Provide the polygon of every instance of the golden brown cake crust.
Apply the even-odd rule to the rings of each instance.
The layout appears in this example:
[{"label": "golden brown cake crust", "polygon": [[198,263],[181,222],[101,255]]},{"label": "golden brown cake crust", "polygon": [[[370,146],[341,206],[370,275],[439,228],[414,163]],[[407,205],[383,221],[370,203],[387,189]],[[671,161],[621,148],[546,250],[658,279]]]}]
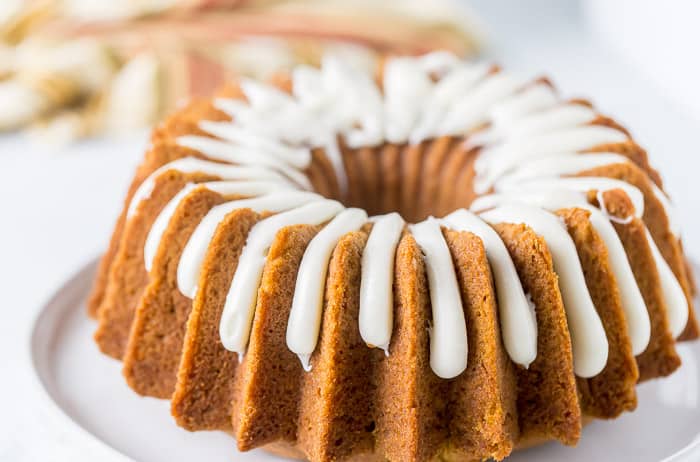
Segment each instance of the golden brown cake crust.
[{"label": "golden brown cake crust", "polygon": [[[613,223],[624,247],[637,283],[647,307],[651,323],[651,334],[648,347],[643,353],[637,356],[637,361],[640,375],[639,382],[668,375],[680,366],[680,360],[675,349],[675,342],[669,328],[666,305],[662,294],[658,272],[648,243],[644,225],[640,219],[633,219],[629,224]],[[608,212],[615,216],[622,218],[632,216],[634,208],[626,194],[620,190],[613,190],[604,193],[604,198]]]},{"label": "golden brown cake crust", "polygon": [[[298,422],[301,377],[303,372],[299,359],[286,347],[286,328],[291,308],[298,268],[307,245],[318,231],[318,227],[302,225],[284,228],[277,234],[268,254],[262,278],[247,352],[239,368],[242,372],[236,375],[236,387],[239,391],[233,400],[232,417],[234,431],[239,449],[246,450],[276,441],[295,442]],[[218,338],[208,340],[219,342]]]},{"label": "golden brown cake crust", "polygon": [[558,277],[554,271],[551,257],[544,240],[525,225],[499,224],[494,227],[506,245],[517,269],[523,287],[535,305],[538,330],[537,357],[528,369],[518,368],[518,413],[522,438],[554,438],[568,445],[575,445],[581,434],[581,413],[573,368],[573,359],[567,321],[558,286]]},{"label": "golden brown cake crust", "polygon": [[376,391],[374,372],[377,362],[383,360],[384,353],[378,349],[370,349],[361,338],[359,330],[359,311],[361,258],[367,238],[365,230],[347,234],[338,243],[330,261],[325,291],[325,299],[320,339],[317,348],[311,359],[312,370],[302,376],[298,440],[298,444],[311,460],[353,460],[370,457],[374,448],[375,413],[374,403]]},{"label": "golden brown cake crust", "polygon": [[633,354],[626,321],[616,282],[609,263],[609,255],[606,247],[588,219],[590,213],[582,209],[560,209],[557,214],[564,219],[569,233],[574,241],[583,270],[587,286],[595,307],[602,322],[609,345],[608,359],[605,369],[595,377],[587,379],[577,378],[582,412],[586,415],[598,418],[615,418],[625,411],[635,410],[637,403],[635,387],[639,376],[636,362]]},{"label": "golden brown cake crust", "polygon": [[[152,147],[146,155],[144,162],[139,166],[129,188],[124,201],[123,209],[116,222],[107,250],[100,260],[92,290],[88,300],[88,314],[96,318],[103,300],[108,282],[109,272],[119,247],[124,227],[126,223],[126,215],[129,203],[140,185],[155,169],[172,160],[187,155],[202,157],[196,152],[173,144],[172,140],[177,136],[201,132],[196,124],[202,119],[213,120],[225,120],[227,116],[213,107],[211,100],[199,99],[193,101],[184,108],[175,113],[154,130],[151,139]],[[234,96],[235,92],[229,91],[227,93]]]},{"label": "golden brown cake crust", "polygon": [[239,209],[229,214],[217,228],[203,262],[198,284],[199,290],[192,304],[192,309],[187,323],[176,387],[171,400],[171,411],[178,424],[188,430],[218,430],[231,431],[231,401],[234,394],[234,379],[237,363],[236,355],[224,348],[219,339],[219,324],[227,291],[236,269],[241,247],[230,245],[240,241],[241,236],[247,236],[250,229],[259,219],[259,215],[248,209]]},{"label": "golden brown cake crust", "polygon": [[471,233],[442,230],[452,256],[459,281],[466,321],[469,353],[467,370],[450,383],[450,402],[447,409],[450,431],[449,444],[445,457],[454,460],[482,460],[490,458],[501,460],[511,452],[519,438],[515,368],[503,347],[494,290],[489,265],[481,239]]},{"label": "golden brown cake crust", "polygon": [[176,374],[180,358],[185,325],[191,309],[192,301],[181,293],[177,287],[177,267],[182,252],[191,235],[201,220],[214,206],[224,202],[224,198],[219,194],[204,188],[194,190],[184,198],[177,207],[163,236],[154,258],[149,284],[145,289],[135,314],[124,360],[123,372],[128,384],[139,394],[163,398],[168,398],[172,395],[175,385]]},{"label": "golden brown cake crust", "polygon": [[685,329],[680,338],[682,340],[689,340],[698,338],[700,331],[693,306],[692,283],[692,274],[688,273],[680,241],[672,232],[670,228],[670,222],[663,205],[656,196],[652,188],[652,183],[649,176],[637,166],[632,164],[614,164],[578,173],[582,176],[600,176],[618,179],[634,185],[643,193],[645,205],[644,209],[643,220],[665,260],[669,265],[684,291],[688,304],[689,318]]},{"label": "golden brown cake crust", "polygon": [[205,180],[209,178],[198,174],[190,175],[171,170],[158,177],[154,183],[154,188],[148,200],[143,201],[139,204],[133,217],[129,220],[121,234],[121,242],[114,256],[109,270],[106,288],[99,307],[98,316],[98,327],[95,334],[95,339],[102,352],[118,359],[123,357],[136,308],[149,280],[144,264],[144,244],[152,224],[170,199],[176,195],[188,181]]},{"label": "golden brown cake crust", "polygon": [[[690,318],[683,340],[699,336],[691,299],[694,285],[678,239],[670,232],[668,219],[652,187],[662,183],[643,150],[633,140],[596,146],[590,151],[622,153],[633,163],[607,166],[579,174],[619,178],[640,188],[647,204],[643,219],[615,225],[648,308],[652,324],[651,343],[643,354],[633,358],[619,294],[604,245],[581,208],[558,211],[574,241],[591,296],[605,328],[610,347],[607,366],[600,375],[586,380],[575,377],[567,320],[551,256],[544,240],[525,225],[502,224],[495,227],[508,249],[525,290],[535,303],[538,331],[538,358],[526,369],[512,364],[502,343],[492,276],[481,239],[470,233],[442,230],[456,270],[467,328],[469,351],[467,371],[452,380],[439,379],[431,370],[429,349],[432,315],[424,255],[409,231],[403,233],[395,256],[393,333],[389,356],[365,344],[359,333],[359,290],[362,260],[370,225],[342,237],[335,248],[328,267],[320,336],[310,372],[303,372],[298,358],[286,346],[286,329],[299,266],[306,247],[321,227],[301,225],[279,231],[266,258],[248,348],[242,362],[220,342],[219,327],[224,302],[250,229],[264,217],[249,210],[232,211],[218,227],[206,255],[195,301],[183,297],[176,285],[176,267],[185,242],[206,211],[226,199],[210,191],[189,198],[175,216],[162,240],[151,277],[143,269],[143,240],[160,209],[188,181],[200,182],[216,178],[170,172],[158,177],[151,199],[141,202],[136,218],[126,221],[126,208],[140,183],[163,164],[186,156],[207,157],[176,144],[176,137],[186,134],[209,136],[198,127],[201,120],[229,120],[207,100],[197,100],[165,121],[153,133],[151,146],[132,183],[108,249],[101,262],[89,308],[91,315],[101,314],[97,338],[103,351],[120,358],[129,339],[123,374],[138,393],[172,399],[171,410],[179,425],[189,430],[221,430],[234,434],[241,450],[263,447],[283,456],[316,460],[502,460],[511,450],[555,439],[572,446],[578,441],[582,425],[592,417],[611,418],[636,407],[635,382],[670,374],[680,363],[669,328],[658,274],[644,229],[646,225],[687,294]],[[340,181],[324,149],[312,149],[310,166],[304,171],[316,192],[375,214],[397,210],[411,222],[469,205],[476,195],[472,187],[480,148],[469,145],[463,137],[439,137],[414,145],[407,143],[352,149],[340,142],[342,161],[348,175],[349,197],[342,197]],[[607,210],[620,218],[632,215],[631,201],[621,190],[604,193]],[[275,76],[273,83],[286,92],[292,87],[289,74]],[[611,119],[600,116],[590,123],[628,132]],[[220,94],[243,99],[242,89],[232,84]]]},{"label": "golden brown cake crust", "polygon": [[434,410],[444,409],[445,401],[444,385],[430,369],[428,351],[429,306],[426,275],[422,255],[414,238],[409,234],[404,234],[398,245],[396,256],[394,287],[394,326],[391,342],[393,353],[378,364],[377,372],[377,404],[376,447],[378,452],[390,460],[429,460],[438,454],[439,448],[437,442],[445,439],[443,422]]}]

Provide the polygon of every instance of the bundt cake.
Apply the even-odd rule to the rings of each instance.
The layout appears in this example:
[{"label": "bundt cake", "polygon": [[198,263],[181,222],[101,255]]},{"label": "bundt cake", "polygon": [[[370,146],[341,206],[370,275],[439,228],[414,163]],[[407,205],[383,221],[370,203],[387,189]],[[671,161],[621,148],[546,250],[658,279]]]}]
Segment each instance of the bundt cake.
[{"label": "bundt cake", "polygon": [[677,218],[657,172],[648,163],[647,154],[621,125],[597,112],[586,100],[562,100],[546,78],[525,80],[488,65],[465,62],[446,52],[387,59],[373,76],[328,56],[320,69],[302,66],[265,84],[245,79],[224,89],[211,101],[194,101],[155,129],[144,161],[138,168],[96,279],[88,310],[98,321],[95,339],[101,351],[122,361],[125,380],[140,395],[171,399],[174,420],[187,430],[221,430],[233,434],[241,451],[262,446],[278,454],[312,460],[502,460],[516,448],[553,440],[575,446],[584,423],[594,418],[609,419],[636,408],[636,383],[671,374],[680,364],[674,342],[698,338],[698,326],[692,307],[694,284],[682,250]]}]

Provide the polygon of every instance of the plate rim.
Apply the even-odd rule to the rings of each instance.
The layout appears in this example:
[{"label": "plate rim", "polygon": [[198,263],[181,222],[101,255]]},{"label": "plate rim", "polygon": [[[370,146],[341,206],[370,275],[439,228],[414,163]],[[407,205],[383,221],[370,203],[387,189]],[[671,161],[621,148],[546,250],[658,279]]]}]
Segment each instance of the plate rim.
[{"label": "plate rim", "polygon": [[[79,297],[79,304],[83,303],[87,294],[80,288],[88,281],[92,281],[99,262],[99,257],[95,257],[82,265],[59,285],[41,305],[40,309],[32,317],[26,347],[29,359],[25,364],[30,370],[31,384],[35,396],[39,396],[40,402],[34,404],[47,412],[53,421],[60,424],[61,431],[67,431],[79,439],[81,443],[89,445],[88,449],[95,450],[101,459],[107,462],[134,462],[132,458],[107,443],[88,430],[70,416],[59,404],[49,390],[45,374],[42,374],[41,357],[49,346],[46,339],[42,340],[40,335],[44,320],[51,316],[59,316],[71,305],[64,300]],[[700,458],[700,430],[688,445],[658,462],[692,462]],[[690,260],[690,264],[696,274],[700,274],[700,264],[694,260]]]},{"label": "plate rim", "polygon": [[60,406],[48,387],[45,373],[40,372],[44,369],[40,365],[42,355],[45,355],[49,345],[47,339],[40,339],[43,322],[49,316],[60,316],[65,312],[68,305],[63,299],[75,298],[74,293],[82,282],[94,275],[100,258],[95,257],[83,264],[53,291],[35,314],[31,322],[30,332],[26,346],[29,356],[28,364],[32,381],[30,380],[35,396],[39,398],[40,402],[33,404],[46,412],[53,422],[59,426],[51,428],[58,428],[74,436],[79,443],[87,445],[84,449],[94,451],[104,462],[134,462],[134,460],[98,437],[75,420]]}]

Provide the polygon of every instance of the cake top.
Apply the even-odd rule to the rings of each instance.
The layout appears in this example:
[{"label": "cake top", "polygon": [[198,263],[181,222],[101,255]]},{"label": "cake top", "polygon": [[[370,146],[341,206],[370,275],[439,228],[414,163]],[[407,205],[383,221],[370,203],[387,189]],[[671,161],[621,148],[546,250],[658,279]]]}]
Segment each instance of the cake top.
[{"label": "cake top", "polygon": [[[610,222],[627,223],[644,215],[645,197],[639,188],[621,180],[595,176],[571,177],[567,176],[602,166],[630,162],[629,158],[613,152],[598,152],[597,147],[629,142],[628,133],[616,126],[595,123],[600,114],[580,101],[563,101],[546,80],[524,80],[482,63],[465,62],[448,53],[438,52],[422,56],[388,58],[380,80],[367,71],[356,69],[330,56],[319,69],[301,65],[292,71],[289,94],[275,86],[245,79],[239,84],[246,99],[217,99],[214,105],[232,117],[226,122],[201,121],[198,126],[212,137],[191,135],[178,138],[178,144],[199,151],[212,160],[236,164],[228,165],[196,159],[182,159],[161,168],[140,186],[128,211],[151,193],[156,176],[169,168],[209,173],[228,181],[188,187],[170,203],[155,223],[146,245],[146,265],[151,261],[169,218],[182,197],[196,188],[260,197],[232,201],[214,208],[198,227],[186,247],[178,268],[178,285],[183,294],[194,297],[203,258],[216,226],[229,211],[239,208],[278,212],[254,225],[241,256],[222,315],[220,333],[225,348],[245,354],[266,252],[279,229],[296,224],[325,225],[307,248],[299,271],[287,333],[287,347],[298,355],[306,370],[318,339],[326,274],[333,249],[343,235],[373,222],[362,264],[360,332],[367,344],[391,352],[393,255],[406,222],[396,213],[369,218],[364,210],[351,208],[308,191],[313,189],[305,170],[312,163],[312,150],[320,147],[332,165],[343,196],[349,188],[341,147],[360,148],[388,143],[417,145],[431,138],[455,136],[476,153],[473,184],[455,186],[473,189],[479,198],[471,206],[475,214],[462,209],[446,217],[407,225],[425,256],[432,310],[431,367],[442,378],[457,377],[468,365],[466,329],[457,280],[441,227],[473,232],[482,239],[494,274],[504,345],[513,362],[527,367],[537,356],[537,328],[532,300],[522,287],[506,247],[489,224],[524,223],[547,240],[568,317],[576,375],[592,378],[606,366],[608,350],[606,335],[590,295],[573,242],[561,220],[551,212],[568,206],[588,210],[594,227],[608,247],[625,310],[633,351],[640,354],[649,343],[650,323],[646,307],[620,241]],[[682,289],[650,237],[674,336],[680,335],[687,321],[688,311]],[[621,217],[608,213],[603,192],[615,189],[624,191],[634,206],[632,215]],[[679,233],[669,200],[659,186],[650,181],[653,193],[664,209],[674,234]],[[597,190],[598,207],[589,204],[586,194]]]}]

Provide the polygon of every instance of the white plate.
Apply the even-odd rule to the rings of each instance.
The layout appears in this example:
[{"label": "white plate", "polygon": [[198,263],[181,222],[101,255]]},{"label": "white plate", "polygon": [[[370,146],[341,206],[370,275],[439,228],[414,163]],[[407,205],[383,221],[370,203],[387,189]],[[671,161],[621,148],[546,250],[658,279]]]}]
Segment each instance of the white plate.
[{"label": "white plate", "polygon": [[[84,268],[66,283],[45,306],[36,320],[31,341],[33,364],[38,379],[47,395],[46,405],[64,425],[83,435],[87,444],[102,443],[100,460],[134,460],[146,462],[207,460],[211,462],[224,461],[281,461],[261,451],[238,453],[232,439],[223,433],[209,432],[190,433],[177,427],[170,416],[168,401],[139,397],[128,388],[121,375],[121,363],[100,354],[92,340],[95,323],[85,316],[85,301],[96,266],[94,262]],[[639,406],[636,411],[610,422],[598,421],[585,428],[578,448],[566,448],[554,443],[513,455],[507,462],[592,461],[687,462],[700,460],[700,368],[700,346],[698,342],[677,345],[684,365],[669,378],[644,384],[638,387]]]}]

